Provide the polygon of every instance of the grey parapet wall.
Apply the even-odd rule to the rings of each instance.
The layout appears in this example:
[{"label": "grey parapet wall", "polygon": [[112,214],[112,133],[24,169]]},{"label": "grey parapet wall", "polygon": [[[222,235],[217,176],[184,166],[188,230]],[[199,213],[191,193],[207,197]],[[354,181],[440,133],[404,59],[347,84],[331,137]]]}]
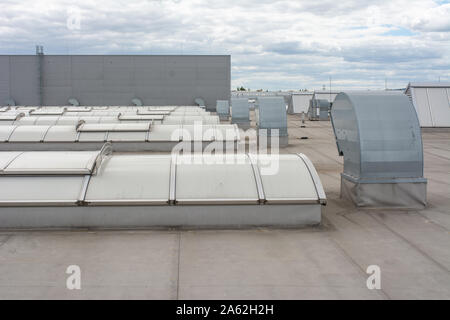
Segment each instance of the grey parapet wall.
[{"label": "grey parapet wall", "polygon": [[193,105],[198,97],[202,98],[208,110],[215,111],[216,100],[226,100],[230,98],[231,60],[230,55],[0,55],[0,73],[2,77],[0,83],[0,103],[2,104],[8,99],[14,99],[18,105],[66,105],[69,99],[74,98],[82,105],[130,105],[133,98],[139,97],[144,105]]},{"label": "grey parapet wall", "polygon": [[389,207],[420,208],[426,206],[426,187],[427,181],[423,176],[423,148],[420,127],[416,112],[408,97],[400,93],[389,93],[384,92],[355,92],[341,93],[336,96],[331,112],[331,117],[339,154],[344,157],[344,171],[341,175],[341,196],[352,200],[357,206],[378,207]]},{"label": "grey parapet wall", "polygon": [[246,129],[250,128],[250,115],[248,98],[246,97],[244,98],[232,98],[231,101],[231,123],[236,124],[241,128],[245,130]]},{"label": "grey parapet wall", "polygon": [[285,101],[283,97],[258,97],[258,105],[259,107],[256,111],[256,118],[258,133],[258,137],[260,140],[262,136],[267,137],[267,142],[270,143],[273,139],[277,138],[279,142],[279,146],[284,147],[288,145],[287,111]]},{"label": "grey parapet wall", "polygon": [[261,156],[251,154],[227,155],[197,155],[113,154],[109,145],[105,144],[100,151],[68,152],[0,152],[0,229],[17,228],[70,228],[85,227],[108,228],[185,227],[201,227],[306,226],[319,224],[321,220],[321,207],[326,204],[326,197],[317,172],[307,157],[301,154]]}]

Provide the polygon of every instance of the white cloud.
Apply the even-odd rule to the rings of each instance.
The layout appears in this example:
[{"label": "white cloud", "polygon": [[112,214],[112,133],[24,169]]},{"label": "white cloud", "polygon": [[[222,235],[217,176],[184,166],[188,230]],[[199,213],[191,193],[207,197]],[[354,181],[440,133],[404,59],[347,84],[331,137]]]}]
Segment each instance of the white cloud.
[{"label": "white cloud", "polygon": [[[251,0],[231,1],[185,0],[73,1],[25,0],[20,2],[3,0],[0,15],[0,54],[33,53],[35,43],[44,44],[46,54],[106,54],[111,53],[150,54],[154,53],[177,54],[232,54],[232,86],[244,85],[251,88],[278,89],[321,88],[332,76],[334,88],[383,88],[386,76],[391,87],[404,87],[408,81],[449,79],[450,43],[450,4],[441,1],[421,0],[367,1],[355,0],[293,1]],[[80,19],[79,28],[68,28],[69,8],[78,8]]]}]

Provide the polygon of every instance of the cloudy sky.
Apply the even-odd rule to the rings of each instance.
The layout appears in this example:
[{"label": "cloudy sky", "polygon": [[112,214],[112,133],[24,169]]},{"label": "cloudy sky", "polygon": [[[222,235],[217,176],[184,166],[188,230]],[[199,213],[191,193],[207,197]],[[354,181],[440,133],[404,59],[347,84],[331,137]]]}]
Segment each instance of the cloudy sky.
[{"label": "cloudy sky", "polygon": [[386,81],[389,88],[403,88],[410,81],[444,81],[450,81],[450,0],[397,0],[383,1],[345,0],[306,0],[280,1],[258,0],[223,1],[205,0],[173,0],[79,1],[0,0],[0,54],[34,54],[34,44],[42,44],[46,54],[232,54],[232,87],[241,86],[253,89],[285,90],[290,89],[320,89],[324,84],[328,88],[330,76],[334,89],[383,89]]}]

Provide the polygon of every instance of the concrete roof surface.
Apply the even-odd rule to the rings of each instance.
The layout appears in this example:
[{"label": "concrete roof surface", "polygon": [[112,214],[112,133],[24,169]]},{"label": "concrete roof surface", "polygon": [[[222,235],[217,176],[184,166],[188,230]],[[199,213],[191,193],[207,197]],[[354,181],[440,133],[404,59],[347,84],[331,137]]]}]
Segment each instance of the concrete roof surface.
[{"label": "concrete roof surface", "polygon": [[[378,210],[358,209],[339,198],[340,182],[343,160],[338,155],[330,122],[320,121],[306,123],[306,128],[300,128],[300,116],[288,115],[290,146],[282,152],[302,152],[310,158],[318,171],[327,194],[328,204],[323,211],[323,223],[320,227],[301,229],[201,230],[142,230],[102,231],[98,230],[58,231],[0,231],[0,299],[262,299],[450,299],[450,157],[449,130],[427,130],[423,132],[425,167],[425,176],[428,180],[428,207],[424,210]],[[67,290],[66,285],[66,268],[74,263],[82,269],[81,290]],[[366,285],[368,265],[378,265],[381,269],[381,290],[369,290]]]}]

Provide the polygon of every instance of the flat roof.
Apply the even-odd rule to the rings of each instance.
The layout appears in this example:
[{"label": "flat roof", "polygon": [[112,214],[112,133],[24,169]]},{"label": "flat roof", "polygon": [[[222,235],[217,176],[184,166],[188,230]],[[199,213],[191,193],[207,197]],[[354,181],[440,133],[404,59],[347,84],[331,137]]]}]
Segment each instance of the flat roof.
[{"label": "flat roof", "polygon": [[[450,146],[448,142],[449,130],[428,129],[423,131],[425,176],[428,180],[428,207],[423,210],[371,210],[359,209],[340,199],[340,175],[344,161],[338,154],[330,121],[306,121],[306,128],[300,128],[301,116],[288,114],[289,146],[282,151],[288,153],[302,152],[309,157],[318,171],[327,195],[328,202],[324,209],[321,227],[297,229],[198,230],[151,230],[7,231],[0,232],[0,283],[0,299],[84,299],[116,299],[120,298],[149,299],[450,299],[450,172]],[[82,270],[82,290],[66,290],[65,269],[72,264],[78,264]],[[368,290],[366,286],[368,275],[366,271],[369,265],[378,265],[381,270],[381,290]]]}]

